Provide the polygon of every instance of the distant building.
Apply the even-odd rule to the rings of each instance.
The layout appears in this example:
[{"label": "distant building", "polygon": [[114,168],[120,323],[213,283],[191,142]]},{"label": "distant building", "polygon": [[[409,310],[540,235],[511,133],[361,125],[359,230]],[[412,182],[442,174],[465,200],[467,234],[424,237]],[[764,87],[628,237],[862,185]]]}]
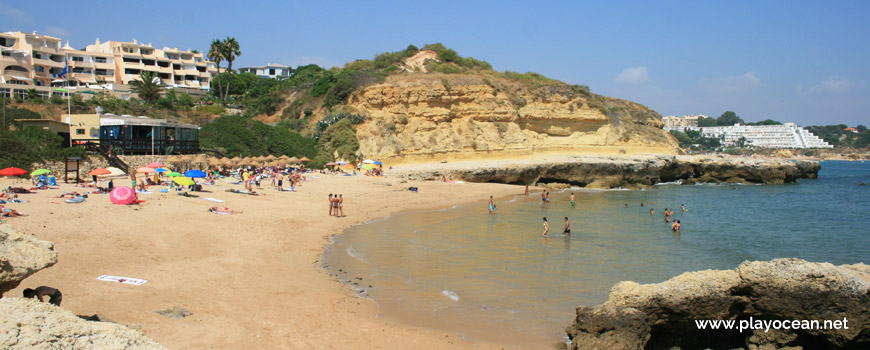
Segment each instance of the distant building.
[{"label": "distant building", "polygon": [[809,131],[793,123],[785,123],[781,125],[742,125],[738,124],[731,126],[703,127],[686,128],[692,130],[700,131],[701,136],[720,139],[722,146],[732,146],[756,148],[790,148],[794,149],[811,148],[834,148],[832,146]]},{"label": "distant building", "polygon": [[686,115],[682,117],[672,116],[667,116],[662,118],[664,123],[664,128],[666,131],[675,130],[681,130],[688,127],[698,127],[698,121],[701,117],[706,118],[708,117],[705,115]]},{"label": "distant building", "polygon": [[859,133],[859,132],[856,128],[848,127],[850,128],[845,128],[844,131],[849,132],[855,133]]},{"label": "distant building", "polygon": [[[114,153],[123,154],[146,154],[195,153],[200,152],[198,134],[200,127],[195,125],[175,123],[162,119],[149,118],[145,116],[139,116],[104,114],[74,114],[66,118],[70,129],[74,130],[73,145],[84,145],[88,143],[97,143],[105,148],[111,147]],[[85,134],[79,134],[78,129],[85,129]],[[93,132],[97,131],[96,137]]]},{"label": "distant building", "polygon": [[239,73],[252,73],[262,78],[266,78],[275,79],[281,80],[289,78],[292,73],[293,73],[293,69],[288,66],[285,66],[277,64],[272,64],[270,63],[264,66],[259,66],[247,67],[239,68]]}]

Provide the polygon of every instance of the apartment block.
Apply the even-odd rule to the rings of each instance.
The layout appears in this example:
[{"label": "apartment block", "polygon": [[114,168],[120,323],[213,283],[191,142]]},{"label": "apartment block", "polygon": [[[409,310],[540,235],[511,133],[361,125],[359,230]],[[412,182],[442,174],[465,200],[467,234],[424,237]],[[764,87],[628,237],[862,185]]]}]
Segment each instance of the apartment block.
[{"label": "apartment block", "polygon": [[[72,87],[71,91],[88,90],[107,90],[124,99],[133,97],[129,87],[130,82],[137,79],[142,72],[153,72],[166,87],[194,95],[203,95],[208,92],[211,80],[217,72],[215,64],[205,59],[202,53],[165,47],[161,49],[134,40],[130,42],[112,41],[102,42],[98,39],[80,51],[67,45],[61,46],[61,38],[18,32],[0,33],[0,74],[0,94],[25,96],[27,89],[35,89],[44,97],[51,95],[54,87],[67,86]],[[67,63],[69,74],[62,78],[57,78]]]}]

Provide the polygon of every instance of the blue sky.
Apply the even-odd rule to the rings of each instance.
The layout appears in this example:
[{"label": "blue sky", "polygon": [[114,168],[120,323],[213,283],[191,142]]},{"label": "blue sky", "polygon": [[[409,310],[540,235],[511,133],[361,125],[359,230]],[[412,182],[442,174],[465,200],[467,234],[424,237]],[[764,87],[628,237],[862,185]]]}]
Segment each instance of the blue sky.
[{"label": "blue sky", "polygon": [[749,122],[771,118],[801,124],[870,124],[870,1],[811,2],[807,1],[539,1],[441,1],[435,2],[361,1],[357,2],[239,1],[89,1],[78,6],[32,1],[0,1],[0,31],[34,31],[67,39],[73,47],[82,48],[96,39],[149,42],[158,47],[168,46],[205,51],[212,39],[233,36],[241,43],[242,55],[233,66],[279,63],[294,66],[310,63],[330,67],[383,52],[402,50],[410,44],[442,43],[463,55],[486,60],[498,71],[537,72],[568,83],[589,85],[593,92],[643,103],[664,115],[705,114],[715,117],[730,109]]}]

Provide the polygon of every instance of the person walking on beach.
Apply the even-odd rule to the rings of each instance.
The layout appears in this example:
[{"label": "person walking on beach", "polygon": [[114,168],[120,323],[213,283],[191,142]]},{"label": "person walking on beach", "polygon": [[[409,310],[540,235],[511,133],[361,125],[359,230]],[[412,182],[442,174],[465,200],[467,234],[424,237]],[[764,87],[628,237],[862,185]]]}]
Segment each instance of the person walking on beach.
[{"label": "person walking on beach", "polygon": [[549,227],[548,222],[546,217],[543,217],[543,223],[544,229],[542,235],[543,237],[547,237],[548,231],[549,231]]},{"label": "person walking on beach", "polygon": [[574,193],[571,193],[570,196],[570,203],[571,207],[575,207],[575,197]]},{"label": "person walking on beach", "polygon": [[334,205],[333,198],[333,194],[329,194],[329,216],[333,216],[333,203]]},{"label": "person walking on beach", "polygon": [[43,297],[45,296],[49,296],[49,300],[48,302],[56,306],[60,306],[62,299],[62,295],[60,291],[54,288],[46,286],[41,286],[34,289],[27,288],[23,292],[23,296],[26,298],[32,298],[36,297],[40,302],[44,302]]},{"label": "person walking on beach", "polygon": [[571,236],[570,223],[568,217],[565,217],[565,227],[564,227],[562,235],[564,236],[565,235]]},{"label": "person walking on beach", "polygon": [[491,196],[490,195],[488,204],[489,206],[489,214],[494,214],[495,210],[495,206],[493,200],[493,196]]}]

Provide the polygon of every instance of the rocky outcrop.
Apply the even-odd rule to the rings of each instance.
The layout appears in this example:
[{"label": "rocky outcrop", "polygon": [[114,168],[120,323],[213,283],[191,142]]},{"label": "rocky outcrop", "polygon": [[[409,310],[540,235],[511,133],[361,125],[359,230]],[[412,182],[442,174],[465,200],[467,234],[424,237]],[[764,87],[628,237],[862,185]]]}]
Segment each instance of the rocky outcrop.
[{"label": "rocky outcrop", "polygon": [[640,104],[593,94],[584,87],[549,81],[527,82],[510,80],[496,75],[478,74],[415,74],[390,75],[385,82],[368,86],[352,95],[348,101],[348,107],[367,116],[366,122],[357,126],[357,135],[360,141],[360,153],[366,158],[388,160],[392,163],[425,159],[434,155],[441,157],[467,156],[484,157],[494,154],[531,154],[553,150],[564,151],[583,147],[620,146],[642,147],[668,152],[677,146],[675,139],[662,129],[661,115]]},{"label": "rocky outcrop", "polygon": [[5,349],[121,349],[166,349],[140,332],[116,323],[88,321],[82,319],[70,312],[59,307],[33,299],[3,298],[0,302],[0,335],[0,348]]},{"label": "rocky outcrop", "polygon": [[821,165],[814,161],[765,160],[742,157],[720,156],[631,156],[609,157],[578,157],[562,156],[549,159],[483,162],[452,162],[429,166],[419,170],[400,167],[393,174],[413,179],[440,180],[444,176],[450,179],[474,182],[492,182],[516,184],[564,183],[582,187],[601,188],[632,187],[680,180],[683,184],[704,183],[712,182],[781,184],[794,182],[801,178],[816,178]]},{"label": "rocky outcrop", "polygon": [[53,265],[57,262],[57,254],[51,242],[40,240],[30,235],[24,234],[19,232],[7,224],[0,224],[0,295],[17,287],[22,280],[40,270]]},{"label": "rocky outcrop", "polygon": [[[577,308],[575,322],[566,329],[573,349],[743,349],[868,349],[870,345],[870,266],[862,264],[837,266],[827,263],[813,263],[798,259],[778,259],[770,261],[743,262],[737,269],[726,271],[713,270],[685,273],[662,283],[641,285],[633,282],[621,282],[612,288],[608,301],[598,306]],[[812,329],[766,330],[764,325],[777,320],[819,320],[822,326],[825,320],[837,321],[841,329]],[[744,326],[744,330],[699,330],[695,320],[734,320],[736,327]]]}]

